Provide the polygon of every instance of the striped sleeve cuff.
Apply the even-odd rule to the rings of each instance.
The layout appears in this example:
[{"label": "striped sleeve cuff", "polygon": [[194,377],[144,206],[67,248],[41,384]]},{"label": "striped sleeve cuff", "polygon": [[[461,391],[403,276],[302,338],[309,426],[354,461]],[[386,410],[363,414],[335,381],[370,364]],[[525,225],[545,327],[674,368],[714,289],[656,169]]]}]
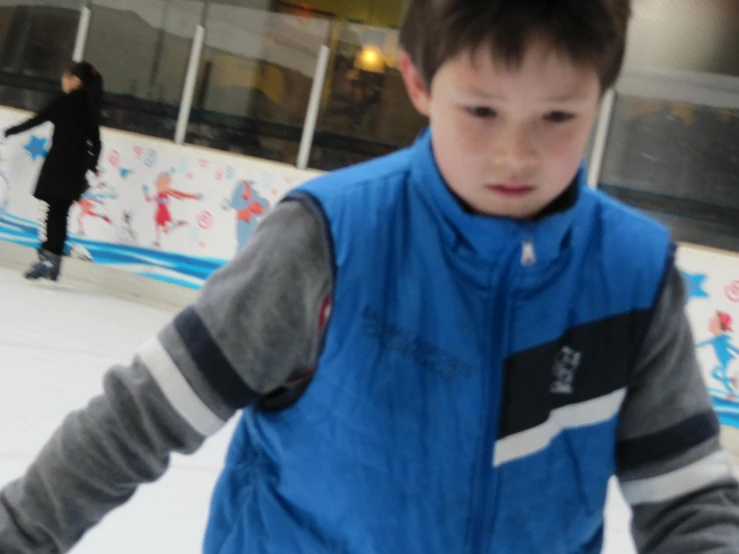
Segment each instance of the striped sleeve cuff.
[{"label": "striped sleeve cuff", "polygon": [[627,472],[638,469],[653,463],[658,463],[680,455],[694,448],[719,435],[719,425],[715,414],[711,408],[698,413],[664,430],[641,437],[627,440],[621,439],[618,444],[618,464],[620,471]]},{"label": "striped sleeve cuff", "polygon": [[632,506],[669,502],[716,485],[725,483],[734,478],[732,460],[729,454],[720,450],[679,469],[654,477],[622,482],[621,488],[625,498]]},{"label": "striped sleeve cuff", "polygon": [[200,397],[181,372],[177,365],[158,338],[153,338],[143,345],[139,353],[139,359],[147,368],[163,394],[175,411],[196,431],[203,436],[210,436],[217,432],[225,423]]},{"label": "striped sleeve cuff", "polygon": [[157,336],[144,344],[137,357],[149,371],[165,397],[175,411],[199,434],[206,437],[216,433],[235,412],[256,400],[259,396],[249,388],[215,342],[195,309],[191,306],[179,314],[172,323]]},{"label": "striped sleeve cuff", "polygon": [[719,441],[719,426],[715,413],[710,409],[697,413],[665,429],[641,437],[618,441],[617,459],[622,490],[626,499],[632,506],[668,502],[699,491],[716,484],[725,483],[733,478],[733,469],[731,457],[721,449]]}]

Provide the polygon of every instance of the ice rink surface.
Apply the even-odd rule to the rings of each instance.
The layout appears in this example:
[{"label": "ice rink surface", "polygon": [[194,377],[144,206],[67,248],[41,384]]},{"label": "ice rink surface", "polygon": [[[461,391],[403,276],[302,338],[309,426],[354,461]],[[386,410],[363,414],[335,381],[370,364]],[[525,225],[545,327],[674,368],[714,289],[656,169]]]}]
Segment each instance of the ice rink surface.
[{"label": "ice rink surface", "polygon": [[[162,327],[174,314],[69,285],[42,286],[25,282],[17,272],[0,268],[0,424],[0,486],[21,475],[44,443],[68,412],[82,407],[102,390],[101,382],[104,372],[113,365],[128,363],[139,346]],[[193,456],[173,456],[170,469],[159,482],[141,487],[130,502],[112,513],[73,550],[73,554],[159,554],[163,553],[200,554],[212,489],[219,472],[235,423],[234,419]],[[614,485],[607,509],[605,554],[631,554],[635,551],[628,532],[630,514]]]}]

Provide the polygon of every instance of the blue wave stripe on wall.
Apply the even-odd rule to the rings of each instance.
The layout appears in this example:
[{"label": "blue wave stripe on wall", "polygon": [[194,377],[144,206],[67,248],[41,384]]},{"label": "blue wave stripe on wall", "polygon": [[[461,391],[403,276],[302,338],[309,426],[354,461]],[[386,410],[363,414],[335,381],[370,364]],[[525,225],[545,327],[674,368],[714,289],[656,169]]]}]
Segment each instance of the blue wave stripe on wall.
[{"label": "blue wave stripe on wall", "polygon": [[[81,245],[89,252],[95,263],[114,266],[137,265],[147,265],[154,269],[166,270],[197,281],[188,280],[170,276],[166,276],[153,272],[139,273],[146,277],[177,284],[185,287],[198,289],[211,274],[228,262],[228,259],[200,258],[133,245],[107,243],[76,237],[72,235],[67,243]],[[0,219],[0,239],[17,244],[38,248],[37,223],[7,214],[3,214]]]}]

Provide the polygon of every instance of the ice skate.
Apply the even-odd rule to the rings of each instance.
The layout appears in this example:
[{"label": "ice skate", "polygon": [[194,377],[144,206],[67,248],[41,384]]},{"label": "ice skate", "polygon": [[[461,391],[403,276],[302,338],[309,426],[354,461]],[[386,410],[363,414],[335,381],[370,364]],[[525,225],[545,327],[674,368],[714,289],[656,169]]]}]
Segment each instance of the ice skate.
[{"label": "ice skate", "polygon": [[23,276],[28,280],[34,280],[45,279],[53,282],[57,281],[60,273],[61,257],[46,251],[39,251],[39,261],[32,266]]}]

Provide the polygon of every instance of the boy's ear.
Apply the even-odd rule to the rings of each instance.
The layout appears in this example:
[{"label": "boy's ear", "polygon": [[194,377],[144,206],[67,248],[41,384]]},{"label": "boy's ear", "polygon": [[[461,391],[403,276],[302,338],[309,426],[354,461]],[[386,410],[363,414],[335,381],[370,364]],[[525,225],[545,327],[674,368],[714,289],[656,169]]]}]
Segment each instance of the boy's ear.
[{"label": "boy's ear", "polygon": [[399,67],[408,93],[411,101],[415,108],[423,115],[429,117],[429,112],[430,90],[421,74],[411,59],[407,52],[403,51],[401,54]]}]

